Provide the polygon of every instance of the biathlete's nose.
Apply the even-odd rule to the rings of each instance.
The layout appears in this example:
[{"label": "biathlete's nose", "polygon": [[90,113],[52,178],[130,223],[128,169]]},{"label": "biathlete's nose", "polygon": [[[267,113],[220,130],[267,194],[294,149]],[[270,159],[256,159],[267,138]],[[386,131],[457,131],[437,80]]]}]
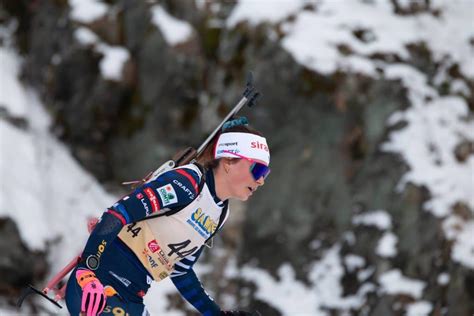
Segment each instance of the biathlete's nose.
[{"label": "biathlete's nose", "polygon": [[262,175],[256,182],[259,186],[263,186],[265,182],[264,178]]}]

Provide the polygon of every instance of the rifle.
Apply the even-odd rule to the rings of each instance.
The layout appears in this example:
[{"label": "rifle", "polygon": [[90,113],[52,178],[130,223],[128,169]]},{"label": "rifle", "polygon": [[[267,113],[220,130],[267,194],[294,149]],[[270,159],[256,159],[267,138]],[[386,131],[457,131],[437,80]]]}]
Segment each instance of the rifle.
[{"label": "rifle", "polygon": [[251,107],[256,104],[257,100],[262,95],[257,91],[256,91],[253,85],[253,75],[250,71],[247,76],[246,88],[245,89],[240,100],[228,114],[207,138],[198,148],[197,150],[191,147],[188,147],[180,151],[171,159],[167,161],[155,170],[149,173],[141,180],[136,181],[124,182],[121,184],[128,185],[132,185],[134,188],[157,178],[159,175],[176,167],[195,162],[225,123],[232,119],[240,110],[245,105]]}]

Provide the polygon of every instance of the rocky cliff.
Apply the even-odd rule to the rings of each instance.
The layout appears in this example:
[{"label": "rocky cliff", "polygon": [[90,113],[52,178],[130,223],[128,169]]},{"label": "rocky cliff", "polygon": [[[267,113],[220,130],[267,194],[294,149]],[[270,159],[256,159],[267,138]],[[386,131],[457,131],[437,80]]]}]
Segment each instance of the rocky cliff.
[{"label": "rocky cliff", "polygon": [[[240,97],[247,71],[254,71],[256,85],[264,96],[256,108],[243,111],[252,124],[268,137],[272,154],[272,173],[265,185],[246,206],[234,205],[236,209],[243,208],[217,243],[227,254],[220,256],[206,256],[205,260],[213,269],[204,278],[220,303],[230,296],[236,305],[260,310],[263,315],[399,315],[421,311],[427,315],[471,315],[474,311],[474,246],[460,237],[473,238],[473,199],[456,193],[455,173],[439,177],[436,186],[407,176],[411,172],[424,172],[425,180],[447,166],[460,166],[471,173],[474,159],[473,139],[474,79],[456,57],[438,54],[426,41],[415,37],[402,42],[403,53],[396,49],[368,48],[384,34],[377,30],[348,20],[345,31],[352,39],[337,35],[329,46],[341,57],[333,70],[304,62],[290,48],[290,34],[314,31],[311,27],[298,29],[304,18],[333,14],[324,2],[305,2],[277,20],[237,19],[235,14],[242,8],[235,2],[145,1],[103,1],[104,13],[81,15],[73,2],[59,0],[37,1],[4,1],[0,12],[2,26],[14,31],[14,44],[25,60],[22,72],[22,81],[37,90],[54,121],[52,129],[57,138],[68,144],[77,160],[106,186],[115,187],[122,181],[141,177],[180,148],[199,144]],[[25,283],[35,281],[44,275],[44,257],[22,275],[14,271],[37,253],[20,256],[8,244],[1,243],[0,247],[10,261],[0,269],[1,294],[7,297]],[[447,8],[427,1],[408,3],[394,0],[385,2],[385,12],[395,19],[447,19]],[[265,271],[274,284],[290,283],[307,289],[307,295],[291,296],[299,291],[293,288],[287,295],[295,299],[287,304],[275,285],[275,297],[269,296],[252,275],[256,270]],[[403,136],[410,126],[426,124],[432,129],[459,136],[450,147],[435,131],[426,128],[420,138],[410,134],[404,148],[397,147],[397,135]],[[403,152],[413,147],[425,148],[427,154],[418,153],[417,157],[433,160],[433,169],[420,170]],[[161,23],[170,17],[187,24],[184,35],[176,40],[177,28],[170,35]],[[0,226],[2,240],[18,239],[10,221],[6,218]],[[377,11],[377,1],[358,1],[354,8]],[[345,64],[358,58],[371,65],[368,71],[352,66]],[[331,273],[341,287],[331,298],[327,295],[334,290],[327,278]],[[411,281],[409,289],[392,290],[400,279]],[[459,259],[454,255],[456,247],[464,247],[468,259]],[[461,191],[474,192],[472,173]],[[449,194],[453,198],[440,207],[436,199]],[[328,25],[314,33],[314,38],[332,30]],[[430,121],[430,116],[439,106],[444,113]],[[411,110],[421,117],[420,121],[412,120]],[[435,189],[451,183],[451,187],[441,192]],[[188,310],[177,297],[174,304]],[[240,273],[227,272],[230,265]],[[474,37],[470,40],[471,58]],[[314,307],[311,313],[303,305]]]}]

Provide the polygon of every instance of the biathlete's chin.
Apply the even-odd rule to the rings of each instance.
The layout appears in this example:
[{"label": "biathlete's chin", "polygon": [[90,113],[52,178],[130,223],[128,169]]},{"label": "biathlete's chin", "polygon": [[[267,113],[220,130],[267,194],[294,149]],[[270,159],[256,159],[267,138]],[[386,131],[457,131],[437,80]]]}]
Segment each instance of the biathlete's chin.
[{"label": "biathlete's chin", "polygon": [[251,193],[245,193],[245,192],[236,198],[239,200],[242,201],[247,201],[251,195]]},{"label": "biathlete's chin", "polygon": [[251,190],[244,192],[246,193],[245,196],[246,196],[245,200],[247,200],[253,195],[253,191]]},{"label": "biathlete's chin", "polygon": [[237,191],[238,190],[234,191],[234,193],[232,197],[233,198],[240,201],[246,201],[251,197],[255,190],[253,190],[249,185],[248,187],[246,186]]}]

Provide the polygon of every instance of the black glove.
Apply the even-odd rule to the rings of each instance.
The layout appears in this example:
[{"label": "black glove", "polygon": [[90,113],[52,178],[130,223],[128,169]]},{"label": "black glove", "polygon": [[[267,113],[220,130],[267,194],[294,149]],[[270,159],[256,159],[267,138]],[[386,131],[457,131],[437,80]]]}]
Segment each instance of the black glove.
[{"label": "black glove", "polygon": [[221,311],[220,316],[262,316],[258,311],[254,312],[238,311]]}]

